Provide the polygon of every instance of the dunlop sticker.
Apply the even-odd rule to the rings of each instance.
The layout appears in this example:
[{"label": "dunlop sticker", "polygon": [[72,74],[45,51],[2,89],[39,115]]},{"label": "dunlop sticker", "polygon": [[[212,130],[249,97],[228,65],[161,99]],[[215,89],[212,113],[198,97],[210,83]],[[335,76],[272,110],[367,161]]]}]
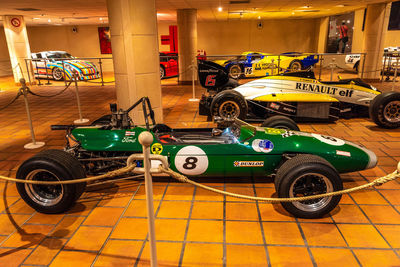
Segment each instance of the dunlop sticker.
[{"label": "dunlop sticker", "polygon": [[264,161],[235,161],[234,163],[234,167],[263,167],[264,165]]}]

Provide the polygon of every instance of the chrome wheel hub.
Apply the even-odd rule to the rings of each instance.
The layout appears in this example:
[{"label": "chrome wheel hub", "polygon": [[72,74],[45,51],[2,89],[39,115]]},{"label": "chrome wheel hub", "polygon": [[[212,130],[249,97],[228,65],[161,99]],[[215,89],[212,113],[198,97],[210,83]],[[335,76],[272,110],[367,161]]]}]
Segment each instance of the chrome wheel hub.
[{"label": "chrome wheel hub", "polygon": [[[26,192],[31,199],[38,204],[44,206],[52,206],[58,203],[62,198],[64,194],[64,187],[61,185],[45,185],[29,184],[25,184],[25,188]],[[26,180],[43,181],[61,181],[56,175],[51,172],[47,170],[42,169],[38,169],[31,172],[27,175]]]},{"label": "chrome wheel hub", "polygon": [[[321,174],[315,173],[308,173],[299,177],[291,184],[289,192],[289,197],[299,197],[315,195],[321,194],[333,191],[333,187],[331,181],[325,176]],[[333,197],[327,197],[305,201],[297,202],[292,203],[295,207],[303,211],[310,212],[317,211],[327,206],[330,201]]]},{"label": "chrome wheel hub", "polygon": [[383,114],[385,119],[388,121],[393,123],[400,122],[400,101],[393,101],[391,102],[390,102],[385,106]]}]

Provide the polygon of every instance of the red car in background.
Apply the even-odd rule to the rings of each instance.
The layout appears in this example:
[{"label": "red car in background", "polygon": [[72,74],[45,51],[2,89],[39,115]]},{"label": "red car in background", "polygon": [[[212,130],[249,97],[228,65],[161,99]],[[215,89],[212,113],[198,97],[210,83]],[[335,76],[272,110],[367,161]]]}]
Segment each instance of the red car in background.
[{"label": "red car in background", "polygon": [[168,77],[177,76],[179,72],[178,63],[178,55],[177,53],[169,52],[160,52],[160,78],[162,79]]}]

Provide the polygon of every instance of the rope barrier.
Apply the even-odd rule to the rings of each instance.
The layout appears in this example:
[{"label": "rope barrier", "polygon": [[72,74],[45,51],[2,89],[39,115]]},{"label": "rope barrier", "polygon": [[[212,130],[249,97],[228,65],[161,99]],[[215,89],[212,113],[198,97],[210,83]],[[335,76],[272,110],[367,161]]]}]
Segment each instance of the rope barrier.
[{"label": "rope barrier", "polygon": [[22,92],[18,92],[16,96],[11,102],[0,108],[0,111],[5,109],[15,102],[22,94],[20,93]]},{"label": "rope barrier", "polygon": [[51,95],[43,95],[33,92],[28,86],[27,89],[28,93],[29,93],[35,96],[42,97],[54,97],[59,95],[66,91],[70,86],[72,84],[72,80],[71,80],[64,89],[63,89],[59,92],[55,94]]},{"label": "rope barrier", "polygon": [[[159,165],[159,171],[168,174],[173,178],[181,182],[188,183],[212,192],[238,198],[256,201],[260,201],[269,203],[292,202],[305,201],[327,197],[335,196],[355,192],[375,186],[380,186],[387,182],[392,181],[400,177],[400,163],[399,163],[396,171],[385,176],[378,178],[373,181],[363,185],[338,191],[330,192],[316,195],[290,198],[274,198],[256,197],[228,192],[204,185],[191,180],[187,177],[168,168]],[[124,174],[130,172],[135,172],[136,164],[134,163],[127,166],[104,174],[87,178],[63,181],[47,181],[27,180],[23,180],[16,178],[8,177],[0,175],[0,179],[12,182],[29,184],[50,185],[72,184],[104,179]]]},{"label": "rope barrier", "polygon": [[273,198],[255,197],[233,193],[217,189],[207,186],[201,184],[193,181],[189,179],[185,176],[173,171],[169,168],[166,168],[159,164],[159,169],[160,171],[168,174],[179,181],[191,184],[212,192],[229,196],[239,198],[257,201],[261,201],[270,203],[291,202],[305,201],[309,200],[322,198],[327,197],[340,195],[357,191],[365,189],[374,186],[380,186],[383,184],[396,179],[400,177],[400,162],[398,165],[398,169],[392,173],[382,177],[378,178],[371,182],[363,185],[347,189],[321,194],[309,196],[289,198]]},{"label": "rope barrier", "polygon": [[19,183],[29,184],[46,185],[53,185],[68,184],[72,184],[86,182],[108,178],[115,177],[115,176],[127,173],[133,170],[136,166],[136,164],[134,164],[112,171],[108,172],[108,173],[92,177],[79,179],[62,181],[47,181],[27,180],[23,180],[16,178],[8,177],[0,175],[0,179],[7,181]]}]

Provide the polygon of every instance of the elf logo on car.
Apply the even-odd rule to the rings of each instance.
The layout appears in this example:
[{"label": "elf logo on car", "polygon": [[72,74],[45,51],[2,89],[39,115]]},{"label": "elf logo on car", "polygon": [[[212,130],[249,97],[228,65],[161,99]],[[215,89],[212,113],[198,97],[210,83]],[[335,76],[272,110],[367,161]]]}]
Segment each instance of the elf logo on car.
[{"label": "elf logo on car", "polygon": [[344,141],[340,139],[329,136],[326,136],[312,133],[311,135],[315,138],[324,143],[335,146],[341,146],[345,144],[345,141]]},{"label": "elf logo on car", "polygon": [[186,146],[178,151],[175,158],[175,166],[178,171],[184,174],[189,175],[199,175],[203,173],[207,170],[209,162],[206,154],[201,148],[194,146]]},{"label": "elf logo on car", "polygon": [[259,152],[268,153],[272,151],[274,147],[273,143],[269,140],[255,139],[252,143],[252,147],[254,151]]},{"label": "elf logo on car", "polygon": [[311,92],[328,94],[345,97],[352,97],[353,91],[352,89],[342,89],[334,87],[327,86],[316,84],[304,83],[296,82],[296,88],[294,89],[307,91]]},{"label": "elf logo on car", "polygon": [[209,75],[206,77],[205,86],[215,86],[216,81],[215,77],[216,79],[216,75]]}]

